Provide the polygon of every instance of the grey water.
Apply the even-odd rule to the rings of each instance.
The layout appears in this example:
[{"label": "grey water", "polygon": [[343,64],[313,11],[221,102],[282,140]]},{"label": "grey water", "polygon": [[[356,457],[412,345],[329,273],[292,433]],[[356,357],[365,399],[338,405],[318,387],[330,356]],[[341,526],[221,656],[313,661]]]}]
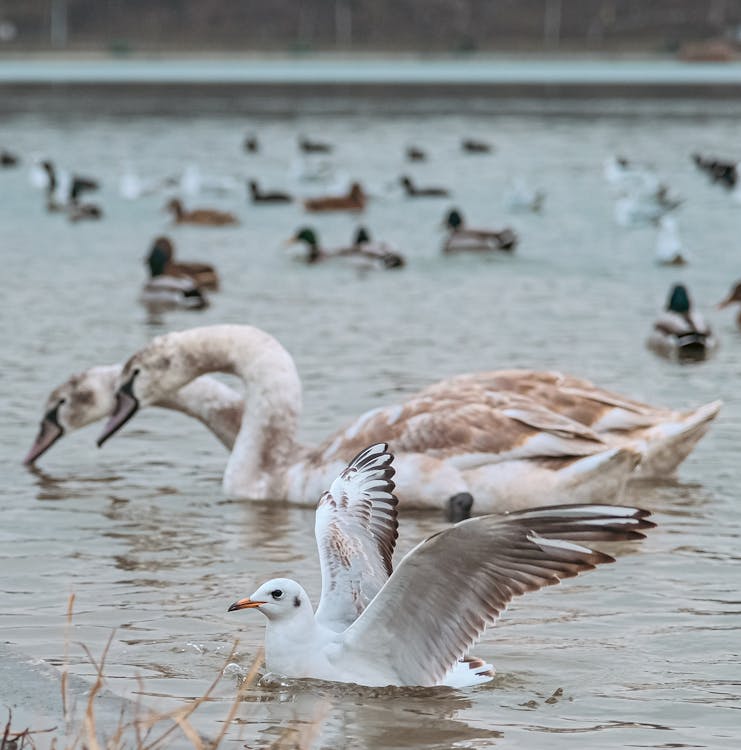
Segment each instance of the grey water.
[{"label": "grey water", "polygon": [[[320,585],[311,511],[279,504],[227,501],[219,483],[227,454],[200,425],[176,414],[146,410],[102,449],[94,447],[100,424],[64,438],[30,471],[22,466],[49,391],[76,370],[123,360],[158,333],[228,321],[256,325],[275,335],[294,356],[304,385],[303,439],[311,444],[370,407],[392,402],[442,377],[461,372],[512,367],[562,370],[648,402],[684,409],[723,398],[721,417],[681,468],[677,481],[629,486],[625,500],[653,510],[658,527],[644,542],[619,548],[615,564],[516,601],[473,650],[498,669],[494,682],[468,691],[364,690],[332,685],[270,684],[247,689],[226,739],[227,747],[268,747],[279,741],[320,748],[738,747],[741,730],[740,404],[737,395],[741,361],[741,335],[730,312],[714,309],[741,272],[738,242],[741,206],[697,172],[689,157],[694,150],[738,157],[736,118],[715,116],[708,102],[684,102],[679,116],[645,106],[633,117],[615,116],[473,115],[386,116],[383,111],[355,116],[236,117],[228,115],[153,117],[28,113],[1,117],[0,143],[25,157],[20,169],[0,171],[3,331],[0,364],[4,408],[0,440],[0,639],[23,659],[0,688],[4,703],[40,664],[67,665],[74,676],[93,681],[96,672],[79,643],[98,658],[113,631],[105,668],[107,690],[157,710],[172,710],[203,694],[239,640],[222,683],[190,720],[206,736],[216,735],[262,642],[264,624],[258,612],[226,613],[227,606],[276,574],[299,578],[316,603]],[[613,198],[602,174],[602,161],[613,152],[650,163],[685,200],[676,216],[692,262],[682,270],[654,264],[655,227],[621,228],[613,221]],[[316,194],[327,188],[298,180],[297,133],[334,142],[335,180],[360,179],[374,197],[364,215],[307,216],[298,205],[262,208],[248,204],[242,181],[255,176],[265,188]],[[171,235],[181,259],[215,263],[223,287],[204,313],[173,312],[152,319],[136,301],[145,276],[142,261],[154,236]],[[239,179],[239,190],[186,197],[187,206],[217,206],[239,214],[241,226],[222,229],[174,227],[163,209],[166,193],[126,202],[116,189],[126,164],[143,177],[165,178],[196,164],[203,175]],[[713,360],[686,368],[657,359],[643,345],[653,319],[676,280],[683,280],[721,340]],[[327,247],[346,243],[360,221],[407,256],[406,269],[362,274],[349,265],[306,267],[282,243],[303,225],[314,226]],[[45,210],[42,194],[29,183],[28,168],[34,155],[102,180],[103,221],[76,225]],[[522,240],[513,257],[442,257],[440,221],[450,205],[461,207],[472,225],[512,225]],[[505,198],[514,177],[548,193],[542,215],[512,213]],[[402,497],[399,555],[444,524],[441,516],[404,513]],[[450,200],[409,200],[397,188],[401,173],[452,189]],[[458,143],[467,136],[492,140],[497,151],[487,156],[463,155]],[[17,718],[40,728],[52,721],[31,703],[15,708]],[[428,162],[409,165],[402,151],[412,143],[428,150]],[[259,135],[261,152],[245,155],[240,142],[247,131]],[[65,627],[69,594],[76,595],[71,631]],[[190,744],[177,734],[172,746]]]}]

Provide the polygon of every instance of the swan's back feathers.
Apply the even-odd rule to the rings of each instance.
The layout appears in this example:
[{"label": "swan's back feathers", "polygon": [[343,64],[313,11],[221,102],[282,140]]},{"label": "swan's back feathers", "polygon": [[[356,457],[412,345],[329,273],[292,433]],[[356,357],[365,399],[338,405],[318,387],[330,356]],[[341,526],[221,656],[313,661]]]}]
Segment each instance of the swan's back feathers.
[{"label": "swan's back feathers", "polygon": [[385,442],[370,446],[358,454],[332,483],[329,490],[320,497],[316,513],[315,532],[319,553],[322,577],[322,595],[316,615],[318,621],[336,630],[343,630],[355,620],[382,587],[392,572],[392,559],[398,533],[397,500],[394,494],[392,457]]},{"label": "swan's back feathers", "polygon": [[486,516],[464,521],[426,539],[406,556],[378,595],[346,633],[342,659],[372,659],[377,667],[395,675],[402,685],[434,685],[478,638],[486,626],[494,623],[513,597],[550,585],[613,560],[609,555],[581,546],[581,540],[614,541],[641,538],[643,531],[655,525],[646,519],[648,512],[633,508],[583,505],[579,506],[560,506],[499,516]]},{"label": "swan's back feathers", "polygon": [[510,393],[496,393],[477,386],[462,386],[458,388],[424,392],[402,403],[368,411],[345,429],[332,436],[315,450],[308,460],[317,464],[346,459],[370,443],[387,440],[396,455],[420,453],[439,459],[462,459],[466,456],[489,456],[491,461],[525,458],[570,458],[594,454],[606,448],[600,437],[589,428],[554,412],[532,400]]}]

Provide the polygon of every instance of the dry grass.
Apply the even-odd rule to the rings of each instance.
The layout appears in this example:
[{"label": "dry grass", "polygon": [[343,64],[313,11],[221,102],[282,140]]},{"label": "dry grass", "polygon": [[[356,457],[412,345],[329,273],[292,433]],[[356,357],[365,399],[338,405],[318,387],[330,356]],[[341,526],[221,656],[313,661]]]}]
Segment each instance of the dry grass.
[{"label": "dry grass", "polygon": [[[133,748],[137,750],[162,750],[179,732],[186,737],[196,750],[215,750],[221,743],[235,718],[245,692],[254,685],[263,659],[262,650],[256,657],[247,675],[242,682],[217,736],[212,739],[203,738],[191,723],[191,718],[200,706],[211,698],[222,678],[224,667],[234,659],[237,643],[233,646],[222,668],[203,695],[183,707],[170,712],[160,713],[145,710],[140,703],[136,703],[133,718],[127,718],[122,710],[117,726],[104,732],[96,723],[95,702],[105,685],[104,671],[106,659],[116,631],[111,633],[99,659],[95,659],[86,645],[81,645],[89,661],[95,669],[96,677],[88,692],[84,715],[76,721],[71,705],[68,686],[68,670],[69,634],[72,622],[74,599],[74,594],[69,598],[67,614],[68,635],[65,641],[65,666],[62,671],[60,683],[62,707],[66,730],[60,744],[55,733],[46,747],[55,750],[121,750]],[[11,727],[13,715],[10,711],[0,742],[0,750],[40,750],[37,742],[41,736],[57,732],[57,727],[39,730],[14,731]],[[308,746],[291,743],[292,748]]]}]

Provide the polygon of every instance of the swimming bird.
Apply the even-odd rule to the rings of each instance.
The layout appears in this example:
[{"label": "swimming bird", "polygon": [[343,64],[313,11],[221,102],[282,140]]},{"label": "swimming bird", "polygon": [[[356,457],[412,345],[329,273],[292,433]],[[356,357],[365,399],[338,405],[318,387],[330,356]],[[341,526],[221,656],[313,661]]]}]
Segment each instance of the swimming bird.
[{"label": "swimming bird", "polygon": [[77,175],[73,175],[63,170],[58,170],[51,160],[43,160],[40,165],[46,176],[46,183],[45,188],[47,199],[47,211],[68,211],[72,204],[78,203],[83,193],[100,189],[99,182],[93,178]]},{"label": "swimming bird", "polygon": [[259,150],[259,144],[257,136],[252,134],[246,136],[243,142],[243,147],[246,152],[251,153],[257,153]]},{"label": "swimming bird", "polygon": [[[497,370],[458,375],[423,389],[413,398],[426,397],[429,391],[438,400],[445,391],[453,398],[470,388],[496,392],[512,392],[531,399],[551,411],[578,422],[593,430],[607,446],[638,448],[641,453],[641,461],[635,472],[640,477],[662,478],[674,475],[678,467],[709,428],[722,405],[718,400],[684,412],[651,405],[599,387],[587,380],[556,372],[523,370]],[[74,375],[51,392],[43,410],[46,415],[57,406],[61,397],[67,405],[58,412],[59,421],[67,433],[108,416],[115,404],[116,378],[122,370],[122,364],[90,368]],[[196,417],[215,433],[222,444],[231,452],[240,429],[244,405],[240,393],[205,374],[154,405],[166,408],[175,408]]]},{"label": "swimming bird", "polygon": [[694,153],[692,158],[697,167],[706,172],[713,182],[720,182],[726,188],[730,190],[736,187],[738,180],[738,164],[732,161],[715,157],[704,157],[698,153]]},{"label": "swimming bird", "polygon": [[427,156],[425,151],[415,146],[410,146],[406,148],[405,154],[408,161],[427,161]]},{"label": "swimming bird", "polygon": [[302,242],[306,248],[306,254],[302,259],[309,264],[314,264],[330,260],[348,261],[358,268],[364,270],[369,270],[375,268],[397,268],[405,265],[402,257],[388,246],[369,243],[370,238],[366,230],[360,229],[357,234],[353,245],[334,249],[327,249],[321,246],[316,231],[310,227],[301,227],[288,242],[288,244]]},{"label": "swimming bird", "polygon": [[215,291],[219,289],[219,277],[213,265],[196,262],[185,262],[175,261],[174,254],[174,245],[171,239],[165,236],[158,236],[154,241],[146,260],[152,278],[162,276],[176,277],[189,279],[196,286],[200,289],[205,289]]},{"label": "swimming bird", "polygon": [[323,142],[311,140],[305,137],[300,137],[298,143],[300,150],[305,153],[329,153],[333,150],[330,144]]},{"label": "swimming bird", "polygon": [[220,226],[235,225],[239,223],[238,219],[231,213],[214,209],[207,209],[201,208],[188,211],[185,210],[182,203],[179,199],[173,198],[167,204],[166,209],[172,213],[176,223],[184,223],[197,224],[207,226]]},{"label": "swimming bird", "polygon": [[253,203],[289,203],[293,200],[292,196],[284,192],[275,191],[267,192],[262,192],[255,180],[250,180],[248,183],[248,189]]},{"label": "swimming bird", "polygon": [[508,208],[513,211],[521,212],[540,213],[543,208],[546,196],[545,192],[541,190],[529,188],[522,180],[515,180],[512,184],[506,198]]},{"label": "swimming bird", "polygon": [[10,168],[18,166],[19,162],[19,157],[15,154],[5,149],[0,149],[0,167],[5,168]]},{"label": "swimming bird", "polygon": [[451,209],[446,216],[445,225],[450,232],[443,246],[443,253],[451,253],[469,251],[483,252],[490,251],[503,251],[510,252],[515,249],[518,241],[517,236],[513,230],[507,227],[500,230],[466,228],[462,214],[458,209]]},{"label": "swimming bird", "polygon": [[321,495],[317,506],[315,528],[322,578],[322,595],[315,614],[306,591],[295,581],[281,577],[262,584],[254,593],[231,604],[227,610],[257,609],[266,616],[265,653],[267,669],[290,678],[309,678],[373,686],[467,686],[487,681],[494,676],[490,664],[472,669],[462,660],[484,631],[495,622],[513,598],[614,561],[611,556],[583,545],[592,541],[641,540],[654,525],[647,510],[608,505],[560,506],[466,520],[425,539],[408,553],[394,570],[392,562],[397,530],[393,459],[384,442],[361,451]]},{"label": "swimming bird", "polygon": [[292,358],[279,342],[262,330],[247,325],[215,325],[158,336],[129,359],[118,380],[117,405],[97,442],[102,445],[144,406],[160,400],[202,374],[222,371],[240,376],[244,384],[246,420],[242,424],[224,474],[223,487],[227,496],[253,499],[278,498],[299,504],[311,503],[319,491],[362,446],[387,438],[397,454],[398,478],[409,507],[446,508],[449,498],[468,491],[475,499],[477,513],[571,500],[603,499],[619,493],[641,458],[640,447],[607,445],[594,431],[519,394],[492,392],[476,384],[432,387],[399,403],[369,411],[313,449],[300,446],[296,440],[302,403],[300,381]]},{"label": "swimming bird", "polygon": [[[62,437],[108,416],[115,407],[116,397],[116,381],[122,370],[123,363],[92,367],[71,376],[63,383],[53,389],[47,398],[37,436],[23,463],[28,465],[34,463]],[[153,405],[159,407],[180,412],[196,419],[206,426],[227,449],[231,450],[242,421],[244,405],[241,395],[227,385],[207,375],[197,378]]]},{"label": "swimming bird", "polygon": [[312,212],[320,212],[341,210],[364,211],[367,200],[367,196],[359,182],[353,182],[347,192],[342,195],[331,195],[305,199],[303,202],[305,209]]},{"label": "swimming bird", "polygon": [[710,328],[699,313],[693,310],[687,288],[682,284],[676,284],[671,289],[665,312],[655,321],[652,332],[647,341],[648,348],[663,357],[683,362],[701,361],[707,359],[717,348],[718,342]]},{"label": "swimming bird", "polygon": [[351,255],[368,262],[369,264],[388,269],[404,267],[405,263],[404,257],[389,244],[385,242],[373,242],[367,227],[359,226],[350,247],[340,250],[340,255]]},{"label": "swimming bird", "polygon": [[447,189],[440,187],[430,187],[420,188],[415,185],[409,176],[400,176],[400,182],[405,191],[407,197],[445,197],[449,196],[449,192]]},{"label": "swimming bird", "polygon": [[[722,309],[734,303],[741,303],[741,282],[737,282],[733,287],[725,299],[718,304],[718,308]],[[736,322],[740,329],[741,327],[741,308],[740,308],[737,315]]]},{"label": "swimming bird", "polygon": [[492,145],[484,141],[468,138],[462,140],[461,145],[463,152],[474,154],[489,153],[492,151]]},{"label": "swimming bird", "polygon": [[679,232],[675,219],[671,216],[665,215],[660,218],[658,223],[659,229],[656,241],[656,247],[655,256],[657,261],[660,265],[675,266],[687,265],[687,254],[680,239]]}]

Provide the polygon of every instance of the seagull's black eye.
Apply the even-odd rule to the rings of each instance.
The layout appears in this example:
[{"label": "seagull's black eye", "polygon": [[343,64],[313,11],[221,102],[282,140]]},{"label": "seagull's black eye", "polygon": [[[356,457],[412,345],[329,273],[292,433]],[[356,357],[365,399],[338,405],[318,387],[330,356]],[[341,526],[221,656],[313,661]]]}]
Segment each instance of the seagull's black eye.
[{"label": "seagull's black eye", "polygon": [[272,599],[278,600],[282,598],[283,594],[282,590],[278,589],[276,589],[269,593],[274,598]]}]

